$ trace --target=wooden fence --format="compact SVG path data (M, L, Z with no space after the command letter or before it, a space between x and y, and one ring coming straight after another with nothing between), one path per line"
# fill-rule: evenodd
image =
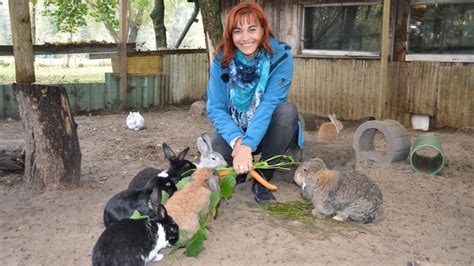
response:
M437 62L393 62L389 64L390 82L389 94L383 112L383 118L391 118L399 121L408 127L411 114L421 114L433 117L437 127L447 126L456 128L474 126L474 64L441 63ZM295 72L289 99L296 104L301 112L326 117L329 112L334 112L344 120L354 120L366 116L377 116L380 87L380 61L374 60L303 58L295 57ZM134 77L129 80L128 107L136 109L174 104L189 104L198 99L205 91L208 77L207 64L207 55L204 53L166 55L164 59L164 73L158 76ZM114 109L118 107L119 92L117 80L112 74L106 74L106 83L72 84L66 85L71 104L75 112L93 110ZM18 117L13 98L13 93L10 85L0 85L0 117Z
M195 53L193 54L176 54L164 56L164 71L162 75L146 76L129 76L127 93L128 107L132 109L138 109L162 106L167 105L177 105L190 104L200 98L206 90L208 75L207 73L208 61L206 53ZM117 77L110 73L105 73L105 83L89 83L63 84L67 91L69 100L72 108L75 113L117 109L119 105L119 86ZM14 99L13 92L11 83L4 85L0 85L0 119L10 117L17 119L19 115Z

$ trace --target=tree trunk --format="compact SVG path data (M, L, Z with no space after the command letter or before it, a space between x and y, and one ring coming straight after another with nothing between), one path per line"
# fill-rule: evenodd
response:
M410 0L398 0L397 3L396 19L395 36L395 55L396 61L400 62L404 62L407 51L406 42L407 44L407 22L410 10Z
M32 44L35 44L36 42L36 5L32 3L31 3L30 7L30 11L31 15L30 14L31 20L31 26Z
M144 10L143 9L139 9L136 13L132 15L132 11L130 2L128 2L129 4L129 9L128 7L129 12L128 27L128 35L127 42L130 43L135 43L137 38L140 27L143 23L142 19Z
M153 23L155 32L155 36L156 48L160 48L164 47L165 48L167 47L166 34L166 30L164 22L164 11L165 9L164 0L155 0L154 3L154 8L150 15L151 18Z
M32 42L31 29L28 0L9 0L9 9L11 24L13 47L13 51L15 59L15 73L17 82L26 83L31 83L35 82L34 63L33 46Z
M25 180L36 188L41 188L45 186L70 185L78 185L80 180L81 160L81 155L77 132L77 125L74 121L66 91L63 87L59 87L43 85L13 83L15 97L20 114L23 121L25 133Z
M129 28L129 34L127 40L128 43L135 43L138 35L139 27L133 24L131 24Z
M70 60L72 55L70 54L66 54L64 58L64 60L63 67L70 68ZM74 33L70 32L68 34L68 43L72 43L73 38L73 34Z
M206 39L206 44L208 52L209 65L212 59L217 47L220 43L222 39L223 32L223 28L221 18L221 11L220 0L199 0L203 22L204 31Z

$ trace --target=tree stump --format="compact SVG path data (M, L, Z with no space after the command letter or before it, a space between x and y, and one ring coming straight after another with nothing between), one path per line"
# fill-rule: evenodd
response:
M80 148L77 133L77 125L74 120L66 91L63 87L22 83L15 83L13 86L18 109L24 125L25 135L25 181L32 184L36 188L53 185L75 185L79 184L80 178L81 156Z

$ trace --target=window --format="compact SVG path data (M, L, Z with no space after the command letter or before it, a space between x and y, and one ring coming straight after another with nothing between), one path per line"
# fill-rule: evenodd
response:
M443 2L431 0L419 1L412 1L410 16L408 27L408 49L407 60L445 61L450 62L474 62L474 3L471 1L462 1L444 0Z
M380 1L375 3L345 3L304 6L303 15L303 27L302 50L303 54L329 55L332 56L379 56L381 42L382 20L382 13L383 7Z

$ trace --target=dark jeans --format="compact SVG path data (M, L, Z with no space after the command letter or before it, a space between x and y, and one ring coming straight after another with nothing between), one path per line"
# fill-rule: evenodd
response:
M296 106L291 103L283 103L278 106L273 113L269 127L261 142L258 146L256 151L252 154L262 153L261 160L265 160L275 155L286 154L291 149L298 148L298 112ZM214 150L222 154L229 166L232 166L233 159L231 155L232 149L217 131L212 138L212 146ZM261 172L268 181L273 177L274 170L266 170ZM276 163L278 162L271 162L268 164Z

